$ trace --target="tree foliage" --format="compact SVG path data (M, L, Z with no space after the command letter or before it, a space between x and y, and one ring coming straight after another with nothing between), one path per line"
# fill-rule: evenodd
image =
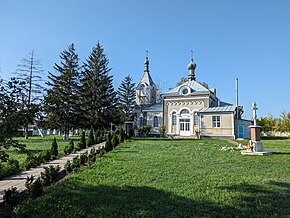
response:
M60 56L60 64L55 64L54 68L59 75L53 74L49 72L49 76L48 77L50 81L46 83L52 88L47 90L47 95L45 99L46 107L45 107L47 115L48 115L47 120L49 126L53 128L63 129L65 134L64 139L68 140L69 129L76 127L80 125L81 116L79 102L80 78L80 69L78 61L79 61L78 56L76 52L74 44L68 45L68 49L63 51Z
M111 68L108 67L109 61L107 57L104 53L104 50L98 41L96 46L92 49L91 53L84 64L81 83L82 83L82 109L86 112L84 115L84 127L88 128L99 129L106 127L109 127L109 122L118 122L118 113L116 105L117 101L116 94L113 87L113 77L109 75Z
M122 115L122 121L128 121L133 119L133 112L135 105L135 97L136 99L135 92L135 83L131 82L133 81L132 76L128 75L122 81L118 89L117 94Z
M257 119L257 124L261 126L263 131L266 132L273 131L290 132L290 112L282 111L279 118L275 118L271 115L266 116L268 117L262 117L264 118Z
M41 111L41 106L43 99L43 87L41 84L42 80L41 73L43 72L40 60L36 59L35 56L34 49L27 57L22 59L18 67L16 74L16 78L20 81L19 85L21 93L21 100L22 100L21 104L22 108L25 112L23 115L23 119L25 119L25 125L24 123L25 131L25 138L28 138L28 125L31 123L35 123L34 120L36 116L37 112Z
M23 111L21 105L21 89L19 89L19 84L24 83L14 78L10 78L12 79L5 84L2 79L0 82L0 161L6 161L9 157L6 151L8 149L11 147L18 149L25 150L25 145L22 145L12 138L17 135L17 130L20 126L24 124L23 115Z

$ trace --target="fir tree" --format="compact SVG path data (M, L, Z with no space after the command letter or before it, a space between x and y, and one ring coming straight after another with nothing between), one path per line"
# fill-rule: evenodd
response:
M119 137L120 141L119 139L120 143L124 142L125 134L123 129L121 127L120 132L119 136L120 135Z
M91 129L88 136L87 142L87 146L89 147L94 144L94 140L93 129Z
M117 133L115 132L113 133L112 142L113 148L115 148L119 143L118 136L117 138Z
M99 42L92 50L90 55L84 64L82 84L82 109L86 111L85 116L85 127L90 128L97 129L101 128L108 127L110 122L117 122L118 120L116 109L116 94L113 87L113 77L109 75L111 68L108 67L109 61L107 57L104 53L104 49L102 47Z
M80 141L78 145L80 149L85 149L86 147L85 130L84 132L83 130Z
M118 89L117 94L118 94L119 104L121 109L122 115L122 121L128 121L133 119L133 112L135 104L135 83L132 82L133 78L129 75L123 79L121 84Z
M58 154L58 147L57 143L56 138L54 138L51 146L51 155L54 155L56 157Z
M113 150L112 139L111 140L111 135L109 132L106 139L105 148L106 152L110 152L109 151Z
M69 129L80 125L79 121L81 120L80 114L79 99L79 93L80 85L79 87L80 75L79 71L80 69L78 62L78 56L76 53L74 44L71 44L68 49L63 51L60 56L61 62L60 64L55 64L54 69L60 74L59 76L49 73L49 78L50 80L47 84L52 87L47 92L47 96L45 100L46 104L46 112L48 115L48 122L50 127L63 129L65 134L64 139L68 140Z

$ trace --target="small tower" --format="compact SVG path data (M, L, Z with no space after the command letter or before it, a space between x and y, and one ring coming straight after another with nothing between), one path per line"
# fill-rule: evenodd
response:
M156 93L157 89L155 84L152 79L149 72L149 64L148 51L146 51L146 57L144 63L144 71L143 75L138 84L136 90L136 104L140 106L148 106L153 104L156 103Z
M196 64L193 62L193 57L187 67L189 71L188 79L189 81L196 80L195 73Z

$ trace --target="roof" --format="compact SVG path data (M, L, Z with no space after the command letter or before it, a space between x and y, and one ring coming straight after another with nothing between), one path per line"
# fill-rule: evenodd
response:
M199 113L208 113L223 112L234 112L236 108L236 106L227 106L223 107L216 107L204 108L199 111Z
M163 111L163 104L161 103L156 103L154 104L149 107L145 109L143 109L144 112L149 111Z
M154 84L154 83L151 77L149 72L148 71L144 71L144 73L139 82L138 85L142 83L143 82L144 82L148 85L153 86Z
M194 91L208 91L206 92L210 91L199 83L193 80L189 81L188 81L176 87L165 93L163 94L178 93L180 89L180 88L184 86L188 86L190 88Z

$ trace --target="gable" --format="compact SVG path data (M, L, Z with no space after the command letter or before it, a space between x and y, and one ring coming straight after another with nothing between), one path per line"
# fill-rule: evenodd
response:
M190 93L197 92L208 92L210 91L199 83L193 80L189 81L188 81L172 89L168 92L164 93L165 94L179 94L182 88L185 87L189 88L190 89Z

